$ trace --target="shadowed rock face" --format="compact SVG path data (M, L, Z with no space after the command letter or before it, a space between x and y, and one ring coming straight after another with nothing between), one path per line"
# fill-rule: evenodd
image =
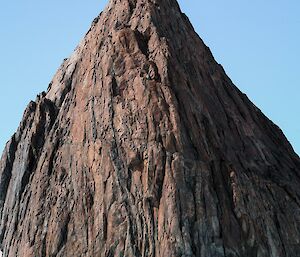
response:
M171 257L175 256L224 257L263 257L300 256L300 161L280 129L269 120L236 88L193 29L186 16L182 14L175 0L112 0L102 14L95 19L89 31L72 56L63 63L49 86L47 93L43 93L27 107L18 130L7 144L0 163L0 243L5 256L14 257L18 256L105 257L120 256Z

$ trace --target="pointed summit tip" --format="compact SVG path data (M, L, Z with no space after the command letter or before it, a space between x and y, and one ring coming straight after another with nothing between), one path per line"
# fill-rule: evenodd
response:
M146 10L148 11L148 15L152 16L156 16L160 15L166 19L168 18L171 19L171 17L180 15L181 13L180 8L176 0L167 0L163 1L157 0L127 0L121 1L115 0L111 0L107 7L107 11L111 13L118 13L120 14L129 13L136 17L138 16L143 17Z
M279 128L266 118L250 100L234 85L221 66L217 64L208 48L195 32L175 0L111 0L105 10L94 21L90 29L70 58L64 60L50 84L47 92L39 95L35 101L29 104L17 131L7 145L0 162L0 247L5 257L57 256L106 257L128 256L133 257L171 257L175 256L196 257L300 257L300 160Z

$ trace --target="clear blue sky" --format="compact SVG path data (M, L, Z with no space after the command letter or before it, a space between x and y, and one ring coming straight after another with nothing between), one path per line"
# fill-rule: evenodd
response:
M228 1L220 0L200 0L188 1L180 0L181 7L190 18L196 30L211 49L217 61L221 63L235 84L271 119L280 126L298 153L300 152L300 0L232 0ZM24 110L29 101L35 98L38 93L46 89L52 77L64 58L68 57L88 29L94 17L103 9L107 2L103 0L78 1L64 0L41 1L36 0L16 1L4 1L0 2L0 93L0 152L4 147L6 142L16 129L20 121Z

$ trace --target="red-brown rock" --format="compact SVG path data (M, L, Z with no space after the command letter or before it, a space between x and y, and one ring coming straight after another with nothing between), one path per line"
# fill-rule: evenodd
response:
M72 56L63 63L46 92L28 105L19 128L5 148L0 164L0 241L4 256L13 257L49 256L78 257L144 256L149 257L197 256L202 257L300 257L300 161L280 129L269 120L236 88L193 29L187 18L180 10L175 0L111 0L104 12L95 19L89 31Z

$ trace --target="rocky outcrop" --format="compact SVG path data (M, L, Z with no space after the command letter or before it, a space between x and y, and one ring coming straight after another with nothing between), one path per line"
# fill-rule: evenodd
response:
M13 257L68 256L133 256L162 257L185 256L214 257L263 257L300 256L300 161L280 129L269 120L236 88L193 29L187 18L180 10L175 0L111 0L103 13L95 19L88 33L70 58L65 60L46 91L27 107L19 129L7 144L0 163L0 243L5 256Z

